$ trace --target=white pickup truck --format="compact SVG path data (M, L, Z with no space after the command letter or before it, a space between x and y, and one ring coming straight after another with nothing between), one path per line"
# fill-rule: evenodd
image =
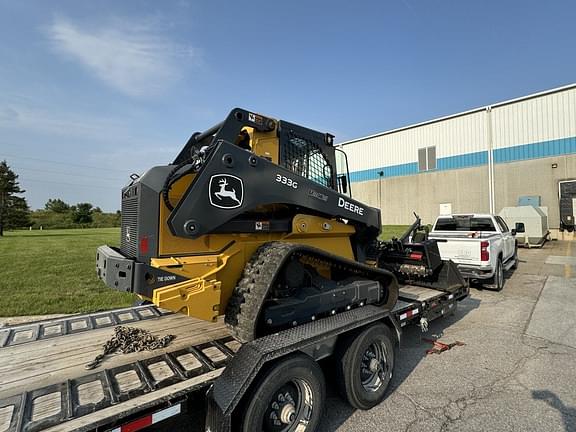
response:
M518 266L517 243L515 237L517 230L523 233L524 227L519 223L516 229L510 230L503 219L499 216L488 214L453 214L438 217L430 234L430 238L438 240L438 246L442 260L451 260L457 264L460 271L464 277L478 281L500 292L504 285L504 272Z

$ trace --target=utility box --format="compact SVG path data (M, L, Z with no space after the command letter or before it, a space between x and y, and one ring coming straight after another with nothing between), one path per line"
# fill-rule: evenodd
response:
M530 247L534 246L539 247L549 238L548 219L547 214L549 210L545 207L534 207L526 204L525 206L505 207L500 211L499 216L502 217L511 230L515 228L517 223L524 223L525 233L517 233L517 240L519 245Z

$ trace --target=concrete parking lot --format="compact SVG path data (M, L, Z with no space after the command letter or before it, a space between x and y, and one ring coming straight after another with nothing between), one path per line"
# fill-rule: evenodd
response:
M329 386L329 396L320 432L397 431L401 432L468 431L576 431L576 296L576 242L554 241L546 244L543 249L520 249L520 267L509 276L502 292L494 292L476 287L471 290L471 296L460 303L455 315L433 321L427 334L423 335L416 326L405 329L392 383L385 401L370 411L356 411L340 399L335 389ZM426 350L432 346L421 338L434 335L447 344L458 340L466 344L440 354L426 355ZM200 424L180 419L157 430L203 430Z
M576 431L576 278L576 242L556 241L547 243L543 249L520 249L520 267L510 275L502 292L495 292L473 288L470 297L461 303L455 315L432 322L429 333L438 335L443 342L461 341L466 344L440 354L426 355L425 351L431 345L423 341L419 328L406 329L389 395L383 403L368 412L355 411L339 400L334 391L329 400L321 431L427 431Z

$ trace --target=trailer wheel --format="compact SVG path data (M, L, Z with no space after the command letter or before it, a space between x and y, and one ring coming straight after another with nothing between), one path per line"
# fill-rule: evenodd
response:
M360 332L356 332L341 340L335 357L337 380L341 395L355 408L365 410L372 408L384 399L385 393L391 379L394 365L394 350L391 333L388 327L381 322L365 329Z
M306 355L296 354L279 361L258 378L254 385L254 389L246 403L241 425L241 432L312 432L316 430L321 419L325 397L325 381L322 371L316 362Z

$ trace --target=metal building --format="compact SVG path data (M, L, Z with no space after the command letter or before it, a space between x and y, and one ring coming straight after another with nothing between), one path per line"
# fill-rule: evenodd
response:
M488 212L497 213L504 207L517 205L520 198L526 196L539 197L540 205L548 207L550 228L559 228L559 181L576 179L576 83L567 86L413 125L341 143L341 147L347 155L354 198L382 209L383 224L405 224L411 222L412 211L418 212L426 222L432 222L440 212Z

